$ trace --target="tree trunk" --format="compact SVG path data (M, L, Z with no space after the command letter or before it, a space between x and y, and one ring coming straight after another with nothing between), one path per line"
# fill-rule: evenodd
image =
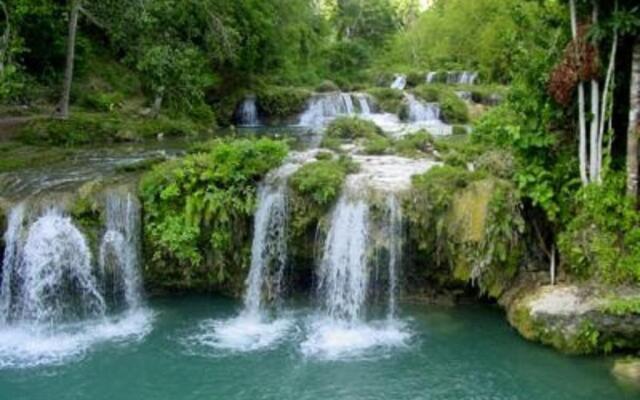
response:
M8 11L4 2L0 0L0 10L4 15L6 27L2 37L0 37L0 72L2 72L6 65L10 64L9 55L9 48L11 37L11 28L9 16Z
M630 88L630 106L629 125L627 139L627 194L635 199L638 193L638 137L640 134L640 37L636 37L633 51L632 72Z
M618 33L616 29L614 32L614 39L612 45L611 53L609 59L609 65L607 71L602 97L601 106L600 125L598 135L599 152L598 155L598 163L600 167L600 171L598 175L600 183L602 177L601 168L602 170L604 138L605 130L605 125L607 118L607 114L613 107L613 103L614 101L613 96L610 96L610 89L615 70L618 42Z
M587 140L586 127L585 104L585 90L583 82L579 82L578 89L579 124L579 152L580 174L583 185L589 184L588 167ZM570 0L571 25L573 38L576 43L578 38L577 15L575 0Z
M598 138L600 110L600 88L598 80L596 78L592 78L590 91L591 97L590 103L591 107L591 119L589 140L590 146L589 158L590 170L589 174L591 182L599 182L600 180L599 174L600 166L598 163L599 159L599 151L600 151ZM593 8L592 21L595 26L598 22L598 8L597 3L593 0Z
M78 18L81 4L81 0L71 0L71 4L69 14L69 27L67 43L67 50L65 72L61 98L57 111L57 116L61 118L68 118L69 114L69 108L71 88L73 79L75 56L76 39L77 31Z

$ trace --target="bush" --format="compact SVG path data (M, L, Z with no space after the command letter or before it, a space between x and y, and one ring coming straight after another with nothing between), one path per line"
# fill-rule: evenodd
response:
M212 122L195 122L190 119L182 117L173 117L162 115L157 118L147 118L135 117L113 113L109 114L73 112L68 119L36 119L29 123L22 131L21 140L26 143L36 145L46 144L69 147L73 146L102 143L136 141L147 138L153 138L160 134L169 137L178 137L193 136L211 129Z
M111 112L121 107L124 101L124 95L115 91L114 93L91 93L84 96L81 100L80 104L90 110L100 112Z
M411 71L406 75L407 79L407 87L411 88L414 87L424 84L426 80L426 74L422 72L418 71Z
M565 265L573 275L586 279L593 277L609 283L640 283L640 215L635 209L633 200L625 197L625 178L623 173L608 175L602 185L590 185L580 189L574 199L574 215L570 220L565 231L559 235L559 247Z
M423 155L432 151L434 147L434 139L432 135L426 131L423 130L413 134L407 135L398 140L393 144L396 152L401 155L410 157Z
M237 290L243 286L242 268L247 266L250 258L251 226L255 206L257 185L267 172L281 164L288 150L284 143L266 139L254 140L219 140L212 143L209 151L191 155L182 160L166 162L155 167L141 178L140 192L144 208L144 232L147 262L145 272L151 283L170 287L206 289L223 286Z
M330 92L336 92L340 91L340 87L333 82L328 80L326 80L316 87L316 91L321 93Z
M375 98L376 104L380 109L382 111L395 114L400 114L404 104L404 96L403 92L395 89L387 88L372 88L368 90L369 94Z
M327 128L326 133L326 137L333 138L338 138L344 140L369 139L384 135L383 134L382 130L373 122L355 117L340 117L331 122Z
M347 173L347 169L341 160L319 160L305 165L298 170L292 177L290 181L292 190L299 196L307 198L316 205L323 208L333 203L336 199L340 192Z
M267 87L258 93L257 104L263 114L271 117L280 118L285 118L296 114L302 111L311 95L309 91L297 88L279 87Z
M393 148L391 140L386 137L382 136L376 136L366 141L364 147L364 153L370 155L382 155L387 153Z

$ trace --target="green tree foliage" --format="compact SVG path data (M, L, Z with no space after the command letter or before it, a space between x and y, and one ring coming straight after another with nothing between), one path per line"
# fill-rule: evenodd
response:
M484 78L495 81L508 81L512 76L513 59L520 53L532 51L540 45L539 39L546 40L547 34L552 33L546 23L548 16L555 14L556 2L521 0L447 0L439 1L403 33L396 38L388 53L380 60L383 65L435 70L444 69L464 69L480 71Z
M257 184L268 171L279 165L287 154L287 147L284 143L266 139L259 140L215 141L209 151L196 153L178 161L171 161L157 166L143 177L140 188L145 214L144 222L147 262L145 271L151 282L177 287L186 286L201 288L210 288L216 285L239 283L232 279L248 264L251 222L255 207Z

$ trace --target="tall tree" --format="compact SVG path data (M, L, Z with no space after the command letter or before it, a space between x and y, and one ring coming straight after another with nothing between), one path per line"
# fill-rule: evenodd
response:
M67 44L67 51L64 78L60 102L56 111L57 116L61 118L68 118L69 114L69 108L71 89L73 79L75 58L76 41L77 33L78 19L81 7L81 0L71 0L69 11L69 22Z
M629 196L636 197L638 193L638 169L639 165L638 156L638 137L640 134L640 37L636 36L633 52L632 71L630 90L630 106L629 123L627 139L627 192Z

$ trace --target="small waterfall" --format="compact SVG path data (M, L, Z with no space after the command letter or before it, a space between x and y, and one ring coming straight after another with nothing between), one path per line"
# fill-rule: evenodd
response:
M17 205L11 210L5 237L6 246L2 269L2 283L0 287L0 368L22 368L63 363L72 358L82 357L95 343L113 340L138 340L150 332L152 315L140 305L140 278L138 274L138 249L139 209L131 195L107 200L105 235L102 240L99 264L106 265L106 260L115 260L120 274L120 284L127 307L126 312L114 314L104 294L105 279L96 269L88 242L69 216L60 207L51 207L43 212L28 209L28 203Z
M407 81L407 77L404 75L396 75L391 85L391 89L402 90L406 89Z
M408 103L409 109L409 121L413 122L430 121L436 121L440 119L440 108L438 103L426 103L417 99L414 95L410 94L406 94L406 99Z
M317 290L322 310L320 314L311 320L308 330L308 336L301 346L304 355L332 359L355 356L374 348L387 348L403 345L410 336L401 322L395 319L396 311L397 273L400 261L401 240L395 237L401 230L401 215L397 200L389 200L386 220L381 230L382 240L386 245L389 253L388 266L389 281L387 318L382 320L366 320L367 306L372 289L372 281L376 276L372 276L369 261L374 240L372 234L378 228L370 219L370 208L366 200L368 191L362 185L362 176L352 175L348 179L343 193L336 205L331 218L331 223L324 247L323 255L318 268L318 279Z
M136 199L129 193L114 193L107 194L106 203L106 230L103 236L100 248L99 260L103 281L105 286L104 293L118 306L122 301L127 308L135 309L141 306L142 283L139 270L140 234L140 206Z
M437 72L431 71L432 72L428 72L426 78L426 83L430 83L428 84L434 83L437 76Z
M371 98L367 95L363 94L356 94L355 96L358 102L360 109L360 113L364 115L370 115L372 112L371 102Z
M251 315L257 316L263 311L265 294L268 299L275 302L279 301L283 274L287 259L286 231L287 219L287 208L286 185L282 184L272 185L264 184L259 188L258 208L254 217L254 234L252 246L250 271L246 281L247 288L244 299L245 312Z
M368 228L368 207L364 200L351 200L348 195L343 195L338 202L332 216L331 225L325 245L324 252L319 271L319 284L318 289L324 302L324 306L328 315L333 319L354 322L360 319L365 303L368 284L367 256Z
M402 254L404 238L403 229L403 219L402 210L398 200L394 194L390 194L387 198L387 207L388 221L385 231L389 242L388 246L389 256L388 266L389 276L389 300L388 315L389 319L395 318L397 311L398 274L402 259Z
M101 294L92 269L91 253L86 240L68 216L54 208L48 210L32 224L22 245L20 236L22 205L11 213L10 228L5 236L11 240L6 248L10 253L3 263L3 280L0 309L4 312L2 319L9 322L56 323L104 316L106 309L105 301Z
M315 94L309 102L307 109L301 115L299 119L299 125L312 128L314 130L319 130L332 120L340 116L344 116L360 114L370 114L372 100L368 95L360 93L342 93L337 92L333 93ZM354 99L357 103L358 107L355 106Z
M24 222L25 205L21 203L13 208L9 213L7 230L4 235L5 248L2 269L2 284L0 287L0 321L7 324L12 312L12 304L15 296L14 287L15 280L14 278L17 261L21 257L19 253L21 247L19 242Z
M256 101L256 96L247 96L241 104L237 113L239 121L241 126L259 126L260 122L258 116Z
M463 71L458 72L449 72L447 75L447 83L449 84L470 85L474 85L477 78L478 74L477 72Z

